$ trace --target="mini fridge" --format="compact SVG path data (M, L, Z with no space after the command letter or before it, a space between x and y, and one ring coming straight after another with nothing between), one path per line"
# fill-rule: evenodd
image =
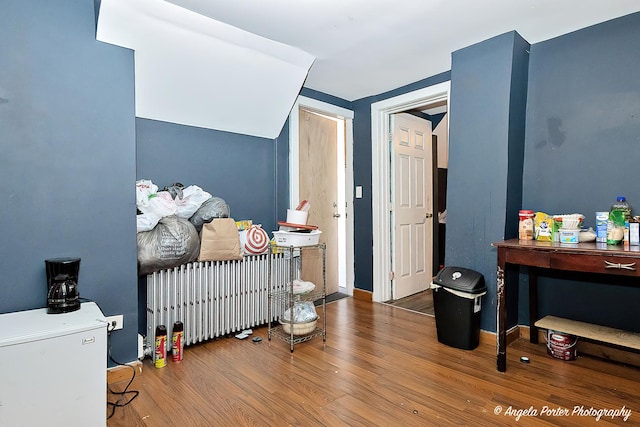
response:
M106 416L107 322L102 312L95 303L82 303L80 309L71 313L47 314L46 308L4 314L0 314L0 426L106 426Z

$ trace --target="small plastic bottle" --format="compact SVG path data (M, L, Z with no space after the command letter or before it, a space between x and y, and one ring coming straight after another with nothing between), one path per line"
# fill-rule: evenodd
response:
M607 239L606 243L609 245L617 245L624 239L625 224L628 224L631 214L631 208L624 196L618 196L616 201L611 207L607 224Z

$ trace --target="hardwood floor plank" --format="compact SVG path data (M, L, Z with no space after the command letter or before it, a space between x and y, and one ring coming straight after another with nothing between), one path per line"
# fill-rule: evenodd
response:
M509 346L507 372L501 373L495 369L495 344L483 343L472 351L456 349L438 343L434 318L387 305L347 298L327 305L327 342L319 338L297 345L290 353L288 343L275 339L267 341L267 327L254 327L254 335L264 338L260 344L247 339L223 338L185 348L185 360L158 370L145 359L143 373L135 378L131 388L141 392L129 406L117 409L108 426L309 426L443 426L454 425L529 426L640 425L640 369L582 356L570 363L547 356L545 346L518 339ZM570 411L580 407L615 410L625 407L632 411L626 423L620 417L566 416L542 414L543 408L561 408ZM531 407L539 413L528 417L522 413ZM529 357L530 364L520 363L520 355Z
M430 289L396 300L386 302L387 304L413 311L434 316L435 314L433 295L433 291Z

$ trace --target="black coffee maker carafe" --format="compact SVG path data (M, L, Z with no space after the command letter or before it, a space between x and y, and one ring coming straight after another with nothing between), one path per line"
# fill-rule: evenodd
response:
M45 260L48 290L47 295L47 313L52 314L71 312L80 309L80 304L78 288L78 277L80 262L80 258L57 258Z

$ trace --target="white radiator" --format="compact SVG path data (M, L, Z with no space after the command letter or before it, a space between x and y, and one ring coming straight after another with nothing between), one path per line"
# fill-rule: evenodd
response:
M251 255L244 256L242 260L231 261L193 262L147 275L147 328L146 341L147 349L155 349L155 330L159 324L167 327L167 350L170 351L172 327L175 321L180 320L184 325L184 344L189 345L229 334L267 323L268 318L269 256L272 256L271 272L274 291L281 291L277 288L289 282L290 265L285 258L289 254ZM271 313L272 321L276 321L284 311L283 304L273 304Z

